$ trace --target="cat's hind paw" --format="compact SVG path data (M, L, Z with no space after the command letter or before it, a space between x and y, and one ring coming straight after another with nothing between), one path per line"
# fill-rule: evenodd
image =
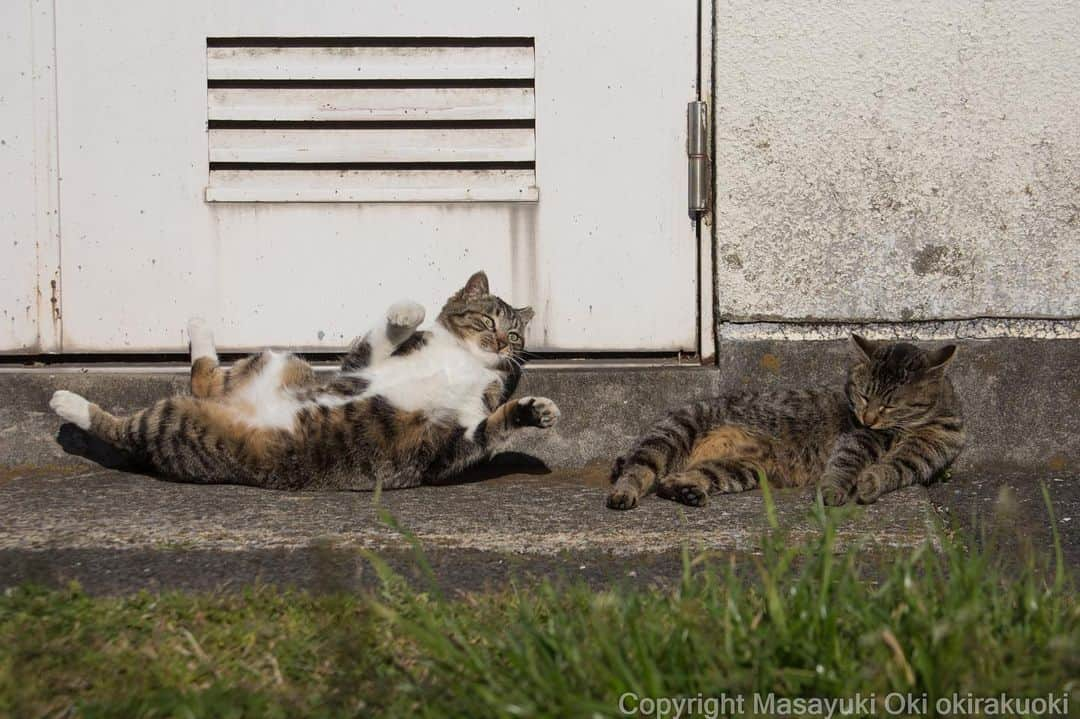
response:
M202 317L192 317L187 324L187 330L190 346L191 357L193 361L204 357L217 358L212 332L207 322Z
M822 499L825 506L841 506L847 504L850 498L851 494L848 490L834 483L823 483L820 488Z
M517 420L520 425L545 429L550 427L557 423L561 415L559 408L552 400L542 397L525 397L517 400Z
M684 475L676 475L662 479L657 488L657 495L663 498L676 501L688 506L700 507L708 504L708 484L693 477L688 477Z
M675 496L676 500L685 505L697 507L705 506L708 502L708 496L706 492L699 487L689 486L685 486L679 488Z
M90 402L78 394L64 390L59 390L54 393L49 403L50 408L63 419L76 425L84 430L88 430L91 424L90 415Z
M393 327L414 330L423 322L426 313L424 307L414 301L408 300L402 300L391 305L387 312L387 323Z

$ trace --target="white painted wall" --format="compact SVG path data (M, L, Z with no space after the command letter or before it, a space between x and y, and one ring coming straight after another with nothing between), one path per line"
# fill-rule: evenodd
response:
M969 0L872 0L843 3L717 0L715 107L717 284L720 319L889 321L978 317L1076 317L1080 312L1080 4L1072 0L981 1Z

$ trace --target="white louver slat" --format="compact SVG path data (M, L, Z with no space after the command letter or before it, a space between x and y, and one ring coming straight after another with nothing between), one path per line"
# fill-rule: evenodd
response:
M535 174L534 48L532 38L216 38L207 40L209 180L205 199L214 202L535 202L538 198Z

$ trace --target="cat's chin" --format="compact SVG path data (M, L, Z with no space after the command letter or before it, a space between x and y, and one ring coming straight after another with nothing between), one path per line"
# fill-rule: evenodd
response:
M501 371L506 371L510 369L512 365L512 360L507 356L497 354L487 353L488 357L487 365L489 369L493 369Z
M474 357L478 359L483 366L489 369L499 369L503 363L503 359L499 354L490 352L482 349L472 342L464 341L462 343Z
M503 371L509 371L513 369L516 363L512 355L495 355L495 363L491 368Z

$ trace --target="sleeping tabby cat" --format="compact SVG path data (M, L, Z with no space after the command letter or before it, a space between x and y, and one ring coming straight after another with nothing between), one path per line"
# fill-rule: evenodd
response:
M308 364L294 355L269 351L246 358L227 369L219 366L209 331L196 320L189 327L192 359L190 396L171 397L128 417L117 417L71 392L57 391L49 404L58 415L142 460L167 479L200 483L235 483L275 489L361 489L409 487L445 479L488 456L522 427L550 428L560 415L551 399L528 397L509 401L521 374L524 329L534 314L530 308L516 309L489 292L487 277L480 271L447 301L431 331L416 331L424 317L423 307L408 301L390 307L384 325L355 340L335 377L321 384Z
M965 440L960 404L944 371L956 352L953 344L928 352L906 343L875 343L853 334L858 360L850 369L844 391L823 388L797 391L740 394L698 402L675 410L640 437L626 454L616 460L607 505L617 509L632 509L643 495L655 490L659 496L695 506L705 504L709 493L733 493L757 488L762 473L774 486L799 487L818 483L826 505L841 505L854 498L861 503L874 503L882 494L913 484L927 484L957 457Z

